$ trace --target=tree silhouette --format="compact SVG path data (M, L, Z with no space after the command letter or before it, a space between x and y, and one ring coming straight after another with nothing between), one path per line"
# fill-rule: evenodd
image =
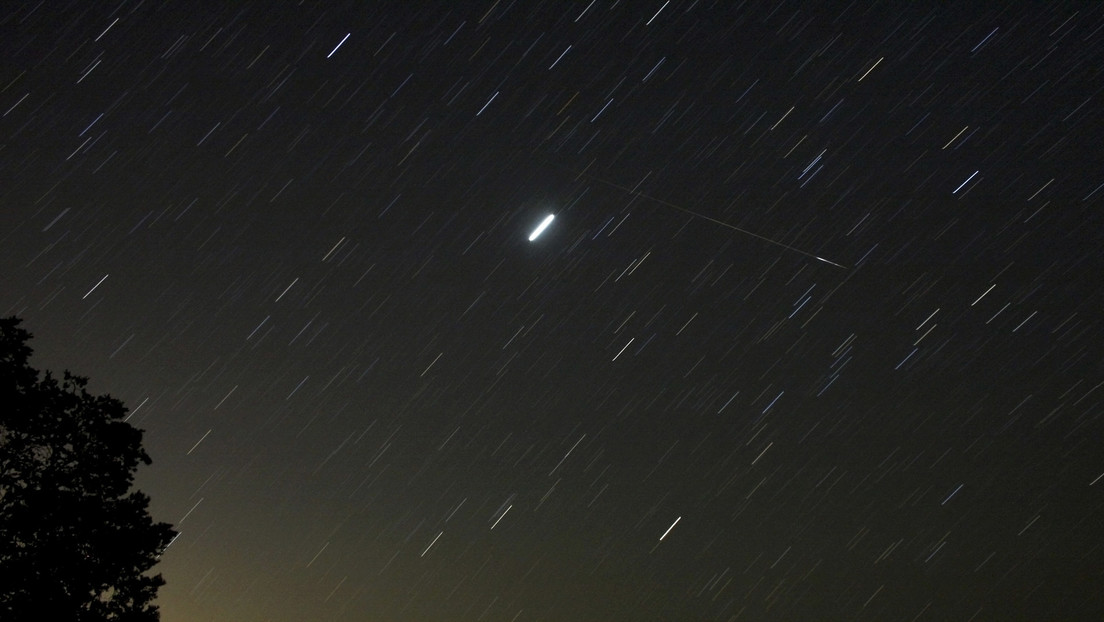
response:
M125 421L127 408L117 399L87 393L87 379L66 372L60 382L48 372L41 374L29 365L31 336L16 317L0 319L0 620L155 621L160 617L153 600L164 579L147 574L175 534L168 524L153 522L148 512L148 496L130 489L139 463L151 463L141 444L142 432Z

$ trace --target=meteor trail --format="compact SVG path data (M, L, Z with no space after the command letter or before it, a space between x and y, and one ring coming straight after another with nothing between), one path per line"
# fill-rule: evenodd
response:
M841 269L848 270L846 266L808 252L780 241L764 236L681 206L670 202L621 185L588 173L584 170L576 173L578 177L585 177L623 191L631 195L646 199L664 206L708 221L746 235L750 236L768 243L822 262ZM539 234L540 228L534 234Z
M544 219L533 231L527 239L531 242L541 235L554 219L554 214L548 214Z

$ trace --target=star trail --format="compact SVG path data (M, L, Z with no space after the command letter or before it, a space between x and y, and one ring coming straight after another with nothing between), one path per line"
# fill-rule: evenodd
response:
M151 497L151 514L180 531L157 567L167 581L158 598L163 621L261 621L1092 620L1104 619L1104 148L1104 6L1097 3L720 2L648 0L308 3L15 1L0 9L0 313L23 317L39 368L70 369L127 404L152 459L135 484Z

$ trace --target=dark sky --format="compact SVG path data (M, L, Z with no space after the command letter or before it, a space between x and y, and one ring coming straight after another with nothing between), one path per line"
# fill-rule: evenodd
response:
M128 404L154 463L139 474L155 515L181 531L158 567L168 582L160 597L164 621L1104 620L1104 298L1100 293L1104 263L1104 6L1094 3L947 3L630 1L530 2L5 2L0 26L0 313L25 317L40 367L73 370ZM547 213L556 219L534 242L527 237Z

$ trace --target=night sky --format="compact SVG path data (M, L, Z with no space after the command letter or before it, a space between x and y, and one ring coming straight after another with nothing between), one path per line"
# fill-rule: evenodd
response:
M947 3L630 1L328 2L5 2L0 18L0 313L24 317L39 368L70 369L128 404L154 463L138 474L155 516L180 530L157 568L168 581L159 598L163 621L1104 620L1104 126L1104 5L1093 3ZM549 213L556 217L536 240L529 235Z

